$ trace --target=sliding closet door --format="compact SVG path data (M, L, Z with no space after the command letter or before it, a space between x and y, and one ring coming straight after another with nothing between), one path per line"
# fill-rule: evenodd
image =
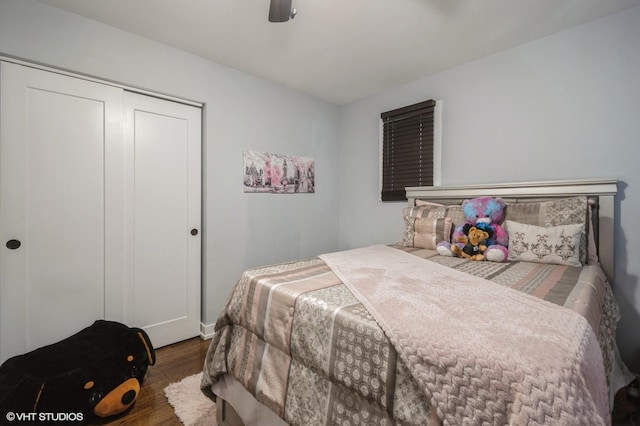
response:
M91 324L95 318L105 318L106 267L105 249L118 234L116 217L114 231L107 236L104 229L112 224L105 219L106 200L113 188L122 188L122 178L105 164L105 160L123 157L122 115L122 89L14 64L2 62L0 70L1 85L0 174L0 360L58 341ZM116 280L122 278L122 268L110 272Z
M61 73L0 61L0 330L0 360L62 340L99 319L119 321L148 331L156 348L199 334L200 304L201 108L128 92L122 88Z
M126 268L125 295L125 321L145 329L156 347L162 346L198 335L200 322L201 190L201 109L196 107L137 94L125 92L126 120L125 136L126 148L125 179L126 195L125 199L126 237L124 256Z

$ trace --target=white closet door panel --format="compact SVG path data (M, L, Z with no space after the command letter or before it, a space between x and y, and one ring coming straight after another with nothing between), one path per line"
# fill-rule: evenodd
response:
M105 151L112 152L122 146L121 106L122 91L112 87L17 65L2 63L1 75L2 141L0 156L0 216L2 223L2 244L11 239L20 240L22 245L13 251L2 246L0 261L2 300L0 304L0 354L3 359L65 338L105 315Z
M125 303L128 321L145 329L156 347L199 335L200 309L200 192L201 109L195 107L126 92L127 127L126 132L127 149L134 151L127 168L127 187L131 189L127 201L128 277L125 287L128 296ZM191 229L199 231L192 236Z

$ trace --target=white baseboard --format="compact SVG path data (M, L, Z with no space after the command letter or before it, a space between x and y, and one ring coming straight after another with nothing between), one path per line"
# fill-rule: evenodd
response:
M207 324L200 323L200 334L202 338L202 339L207 340L212 338L214 334L214 331L215 323L206 325Z

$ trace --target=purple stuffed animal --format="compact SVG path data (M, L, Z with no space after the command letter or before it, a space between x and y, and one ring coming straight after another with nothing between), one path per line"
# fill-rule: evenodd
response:
M506 204L501 198L487 197L480 197L463 201L462 208L465 216L466 222L457 227L454 232L452 238L453 243L458 245L462 248L463 244L458 242L464 235L463 229L466 224L472 225L489 233L489 237L484 244L488 247L484 253L486 260L497 262L502 262L506 260L508 256L508 234L500 224L504 217L504 213ZM437 251L442 255L449 256L453 256L451 249L451 243L446 242L442 242L437 245Z

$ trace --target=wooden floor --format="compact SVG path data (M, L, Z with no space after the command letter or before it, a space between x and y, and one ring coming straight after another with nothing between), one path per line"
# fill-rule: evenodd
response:
M94 425L118 425L122 424L131 425L182 425L175 415L173 408L168 402L164 394L164 388L171 383L176 382L187 376L202 371L204 360L210 341L197 337L185 341L161 348L156 350L156 364L149 367L144 379L140 394L133 407L123 414L103 420L98 419L87 424Z

